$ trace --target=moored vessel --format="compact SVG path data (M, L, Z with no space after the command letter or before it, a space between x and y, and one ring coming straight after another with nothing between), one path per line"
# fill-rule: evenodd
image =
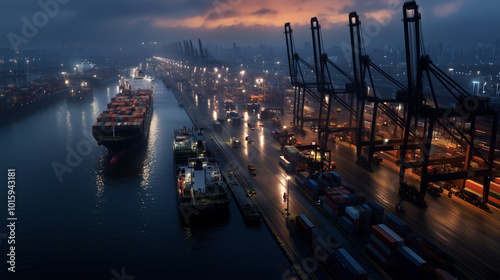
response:
M121 157L145 141L148 137L153 107L153 91L152 80L144 75L143 71L139 71L137 75L131 79L120 79L120 91L116 96L111 98L111 102L107 103L107 109L97 117L97 121L92 127L92 132L99 145L103 145L109 150L112 155L111 164L117 163Z
M173 145L176 169L177 193L179 208L186 222L196 217L215 214L227 210L230 199L223 180L220 168L217 162L213 159L208 157L205 147L203 130L195 128L191 129L182 128L184 129L175 130L175 139Z

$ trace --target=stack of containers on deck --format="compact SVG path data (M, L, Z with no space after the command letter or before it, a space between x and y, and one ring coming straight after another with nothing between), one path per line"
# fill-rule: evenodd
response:
M395 263L396 252L398 248L404 247L404 240L398 235L390 229L384 224L380 224L378 225L373 225L371 228L370 244L367 245L367 253L373 257L380 265L385 266Z
M345 207L346 206L344 194L349 194L349 193L346 189L342 187L337 187L339 188L333 188L325 189L325 203L323 203L323 207L328 213L334 217L340 217L344 215Z
M367 273L359 264L343 247L339 249L334 249L333 260L335 269L340 276L344 279L349 279L362 280L367 279Z
M143 129L146 116L146 111L149 107L151 96L151 92L147 91L137 91L133 93L120 93L116 96L112 97L110 102L107 105L108 110L104 110L97 118L97 122L94 126L112 127L135 128L139 128Z
M317 201L319 198L319 188L318 184L315 180L311 179L308 179L305 187L305 191L307 195L315 201Z
M352 233L362 233L367 232L370 228L370 219L371 213L362 206L349 206L345 208L346 216L339 219L339 223L347 232Z
M382 207L374 201L368 201L366 205L365 203L363 206L364 207L368 210L368 208L371 212L371 221L372 225L384 223L384 208Z

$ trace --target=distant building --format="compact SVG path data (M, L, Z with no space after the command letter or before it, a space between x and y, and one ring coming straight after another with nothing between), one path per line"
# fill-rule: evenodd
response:
M497 38L495 44L493 52L493 56L496 58L500 58L500 38Z

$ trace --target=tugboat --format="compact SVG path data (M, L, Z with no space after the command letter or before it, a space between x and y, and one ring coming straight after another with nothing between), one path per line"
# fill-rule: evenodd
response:
M89 101L93 99L93 88L89 86L87 82L86 81L82 81L78 84L70 85L67 93L66 96L67 101Z

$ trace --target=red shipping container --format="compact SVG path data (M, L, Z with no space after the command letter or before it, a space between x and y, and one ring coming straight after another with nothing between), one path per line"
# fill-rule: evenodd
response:
M386 246L391 249L395 249L399 246L398 245L397 241L389 234L377 225L373 225L371 228L371 233Z

